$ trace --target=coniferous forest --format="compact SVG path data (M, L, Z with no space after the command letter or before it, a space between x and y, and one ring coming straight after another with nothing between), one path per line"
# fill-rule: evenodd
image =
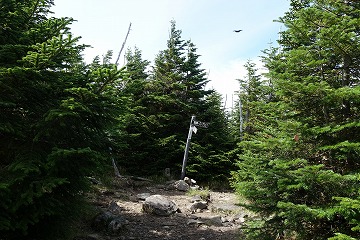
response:
M81 54L88 46L79 43L80 36L74 36L71 32L72 17L56 18L49 16L54 0L1 0L0 6L0 239L63 239L74 218L81 215L85 204L84 195L90 188L89 177L101 178L113 172L111 158L115 160L123 174L138 176L161 176L166 168L170 168L174 178L179 178L190 118L193 114L201 121L211 123L206 130L200 130L192 140L187 169L187 175L211 187L220 184L229 186L239 195L239 203L259 216L248 220L245 239L308 239L351 240L360 239L360 2L355 0L291 0L290 9L278 19L286 28L280 33L279 46L263 50L262 61L268 72L261 76L251 60L246 63L247 76L239 81L238 100L234 109L230 113L223 110L221 95L214 90L206 90L205 85L209 82L199 60L196 43L183 39L175 21L169 23L170 33L166 49L160 50L152 66L149 60L143 59L141 49L136 48L128 49L124 66L113 63L111 50L87 64Z

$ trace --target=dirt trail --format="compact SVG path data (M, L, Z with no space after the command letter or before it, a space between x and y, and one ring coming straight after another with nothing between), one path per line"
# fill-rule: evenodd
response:
M155 239L170 240L230 240L241 239L241 227L247 215L245 211L236 205L237 201L235 194L230 192L223 192L209 191L210 195L210 199L207 209L192 211L189 209L192 197L184 192L179 191L168 187L168 185L157 185L147 182L122 181L116 183L112 189L100 187L97 194L92 195L92 202L99 210L104 211L109 208L110 203L116 203L116 206L120 209L119 214L126 219L127 223L123 231L114 234L110 234L105 231L88 233L86 236L75 238L77 240L98 240L102 239L113 240L151 240ZM142 201L138 199L138 194L146 193L152 195L158 194L166 197L175 202L179 209L179 212L167 217L149 214L142 212Z

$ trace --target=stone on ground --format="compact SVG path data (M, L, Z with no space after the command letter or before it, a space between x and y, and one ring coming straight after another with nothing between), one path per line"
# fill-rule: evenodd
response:
M208 203L204 201L197 201L193 203L192 203L189 208L192 212L196 212L198 209L201 210L206 209L208 207Z
M176 181L174 184L175 188L176 189L180 191L188 191L190 189L190 185L183 180L178 180L180 181Z
M142 208L144 212L161 216L169 216L176 212L178 208L174 202L165 197L161 195L153 195L147 198L146 198L142 205Z

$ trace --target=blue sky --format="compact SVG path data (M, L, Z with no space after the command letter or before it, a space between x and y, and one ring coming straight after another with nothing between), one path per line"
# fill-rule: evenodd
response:
M55 5L52 9L57 17L72 17L78 21L72 25L72 33L77 36L82 36L82 42L93 46L84 52L85 58L89 63L97 55L102 55L109 50L113 50L115 58L124 40L130 21L132 26L125 48L137 46L143 52L143 58L152 62L160 50L166 49L166 42L169 36L170 21L175 20L178 29L182 30L182 38L186 40L191 39L198 49L199 61L209 74L208 78L212 81L206 87L215 89L224 96L228 94L228 99L234 91L238 90L238 84L236 80L243 77L245 73L243 66L249 59L259 64L258 67L261 71L261 65L258 57L262 55L261 51L269 47L271 42L276 46L276 41L282 25L273 21L282 16L289 8L289 0L55 0ZM233 29L243 29L241 33L234 33Z

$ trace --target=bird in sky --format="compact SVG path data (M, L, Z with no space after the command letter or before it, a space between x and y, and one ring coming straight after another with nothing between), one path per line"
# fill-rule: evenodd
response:
M234 32L238 33L242 31L243 30L234 30Z

